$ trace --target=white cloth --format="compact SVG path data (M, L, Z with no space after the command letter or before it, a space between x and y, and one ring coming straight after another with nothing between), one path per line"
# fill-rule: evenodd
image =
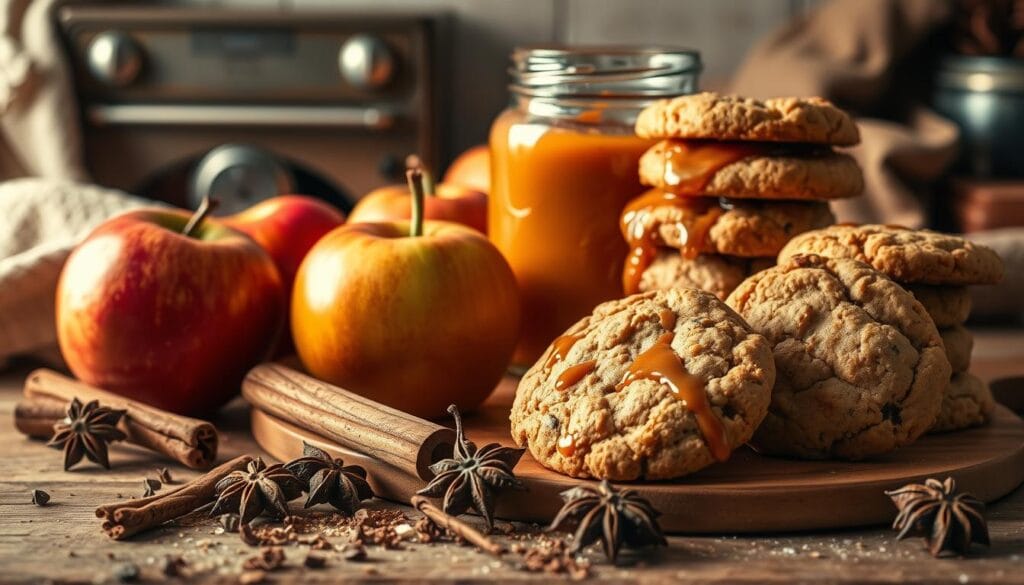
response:
M54 318L54 297L59 273L68 254L97 224L120 211L150 202L120 192L79 183L88 179L84 163L79 118L68 62L56 30L54 10L59 0L0 0L0 179L24 178L0 183L0 364L13 355L28 354L51 359L57 354Z
M68 63L55 26L54 8L58 0L0 0L0 134L0 178L32 176L66 180L82 181L89 178L85 169L78 113Z
M18 179L0 183L0 362L13 355L33 353L39 355L53 352L56 340L54 301L57 281L64 262L70 252L95 226L119 211L153 203L118 191L70 182L44 179Z

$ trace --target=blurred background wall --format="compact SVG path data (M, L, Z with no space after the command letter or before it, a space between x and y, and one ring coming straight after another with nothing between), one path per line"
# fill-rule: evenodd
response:
M299 10L431 11L447 12L451 17L453 59L448 142L452 152L457 153L474 144L485 142L491 120L504 106L507 99L507 76L505 68L510 50L517 44L545 43L600 44L671 44L695 48L701 51L706 66L701 85L705 88L721 87L738 67L747 51L758 39L816 4L816 0L396 0L357 1L331 0L178 0L169 4L221 7L291 8Z

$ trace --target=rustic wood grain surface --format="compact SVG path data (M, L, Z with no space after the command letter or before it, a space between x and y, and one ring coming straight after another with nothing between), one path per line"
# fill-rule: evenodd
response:
M71 472L62 472L60 453L17 434L10 421L27 367L15 367L0 374L0 516L0 582L116 583L116 570L126 562L139 566L143 583L166 581L160 568L166 558L180 555L187 563L191 582L235 583L244 560L256 552L233 534L221 533L213 521L199 518L151 532L125 543L106 540L93 513L98 504L142 495L144 478L153 476L155 467L168 465L176 480L186 480L196 473L151 457L147 452L119 445L111 450L112 471L86 465ZM872 583L1024 583L1024 489L1017 490L988 509L992 547L966 559L931 559L917 540L897 542L886 527L862 530L736 537L732 536L671 537L669 548L652 555L629 559L627 566L609 567L597 553L588 555L594 562L591 579L631 583L807 582ZM471 582L552 581L552 576L523 572L514 565L454 544L407 544L397 551L370 546L368 562L346 562L341 552L327 552L327 567L315 570L302 567L307 546L285 547L286 568L269 574L268 583L333 582ZM978 331L973 370L986 379L1024 375L1024 330L1004 331ZM248 435L246 406L236 402L216 422L224 432L221 459L259 451ZM45 489L53 498L47 507L31 504L31 489ZM394 508L394 504L374 501L372 508ZM418 515L406 506L405 511L413 521ZM330 539L340 545L346 539L341 536Z

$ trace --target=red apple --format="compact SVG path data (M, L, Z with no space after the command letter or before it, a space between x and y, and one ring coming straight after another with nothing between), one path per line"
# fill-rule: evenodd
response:
M191 220L188 212L162 209L147 209L128 212L102 223L69 257L59 279L56 302L56 316L60 349L72 372L85 382L167 410L190 415L207 415L237 394L245 372L268 355L282 324L285 307L285 292L274 262L253 240L217 221L202 218L206 208Z
M487 234L487 197L485 193L462 185L441 183L435 186L429 178L429 174L424 172L426 178L424 212L425 219L455 222L473 228L482 233ZM349 216L349 223L388 222L410 219L412 206L410 188L405 185L393 185L377 189L364 196L357 204ZM419 166L414 156L409 158L413 160L411 166Z
M261 202L240 213L223 218L224 223L252 237L272 258L282 277L289 292L299 266L309 249L324 235L343 223L345 218L342 212L333 206L319 199L300 195L282 195Z
M351 223L328 234L313 247L299 269L293 293L291 312L293 337L301 361L312 375L418 416L440 417L451 402L467 411L479 405L492 391L505 371L517 339L519 323L519 299L513 272L497 249L479 232L450 222L422 221L422 212L410 222Z
M265 200L242 212L222 219L228 225L251 236L272 258L282 278L286 295L290 297L296 273L300 264L311 247L324 235L345 222L345 217L341 211L322 200L300 195L283 195ZM279 356L293 353L293 344L286 312L286 322L274 355Z
M471 189L480 191L486 194L490 193L490 153L488 145L477 145L465 151L456 158L448 168L443 178L444 183L461 185Z

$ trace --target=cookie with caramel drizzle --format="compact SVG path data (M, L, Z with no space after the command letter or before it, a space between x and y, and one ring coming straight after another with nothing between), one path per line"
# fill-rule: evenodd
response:
M642 294L604 303L558 338L521 380L511 414L512 438L544 466L575 477L591 477L620 481L679 477L728 458L733 450L747 441L767 411L775 372L769 344L712 294L694 289L676 289Z

